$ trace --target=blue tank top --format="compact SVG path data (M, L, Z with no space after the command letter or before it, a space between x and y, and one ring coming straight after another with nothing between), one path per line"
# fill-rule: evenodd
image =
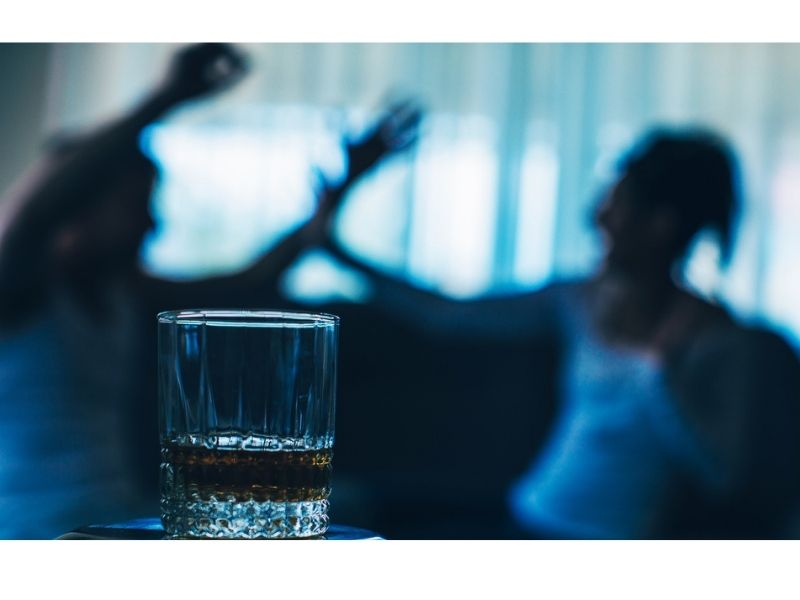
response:
M676 477L688 473L711 486L716 485L717 471L710 456L679 413L666 383L663 366L658 359L639 352L609 346L593 331L576 287L565 287L559 304L566 344L563 367L561 406L555 425L543 450L522 478L512 487L509 498L512 512L517 521L538 532L568 538L640 538L652 536L663 516L665 498Z

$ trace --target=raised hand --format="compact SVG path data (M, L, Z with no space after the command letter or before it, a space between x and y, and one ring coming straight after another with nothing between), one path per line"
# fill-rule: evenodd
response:
M186 47L179 51L172 59L162 90L174 103L178 103L222 90L231 86L241 79L247 70L245 57L232 45L221 43L205 43Z
M306 226L307 244L321 244L325 246L335 243L330 234L330 226L348 191L358 179L383 159L414 144L418 136L418 127L422 117L422 109L414 101L406 101L392 105L360 138L347 140L345 144L348 164L346 177L336 185L328 181L320 170L313 171L317 200L317 211Z
M415 102L407 100L391 106L382 117L359 138L355 140L347 140L346 145L348 169L344 185L348 186L370 169L383 158L391 154L409 147L416 142L418 134L418 128L422 115L422 110Z

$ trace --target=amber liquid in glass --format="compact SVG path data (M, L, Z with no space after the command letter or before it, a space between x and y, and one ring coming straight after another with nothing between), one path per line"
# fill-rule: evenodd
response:
M331 490L332 448L310 448L300 440L276 440L261 438L259 447L247 447L247 438L237 436L234 444L219 444L220 436L208 436L187 440L162 442L161 483L161 515L166 533L176 537L233 537L256 538L307 537L321 535L328 527L328 499Z
M162 464L174 470L175 484L184 488L183 493L205 499L216 498L220 500L290 502L326 500L330 494L332 467L332 449L288 450L274 450L212 449L204 447L165 444L162 450Z

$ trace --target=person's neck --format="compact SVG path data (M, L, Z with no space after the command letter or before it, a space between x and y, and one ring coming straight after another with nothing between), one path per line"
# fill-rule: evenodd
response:
M637 276L605 269L596 279L593 311L596 322L602 334L610 340L637 345L647 345L657 333L661 324L681 292L669 274L657 274L645 276Z
M680 291L668 269L660 270L654 269L648 273L629 273L611 268L605 268L597 278L597 282L604 286L614 289L628 297L649 304L659 304L662 300L667 300Z

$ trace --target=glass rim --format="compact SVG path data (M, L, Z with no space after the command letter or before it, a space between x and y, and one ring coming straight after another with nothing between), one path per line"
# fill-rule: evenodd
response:
M181 309L158 312L157 317L158 324L189 325L197 324L245 327L249 326L296 327L324 327L337 326L340 320L338 316L327 313L316 313L300 311L291 311L267 309Z

